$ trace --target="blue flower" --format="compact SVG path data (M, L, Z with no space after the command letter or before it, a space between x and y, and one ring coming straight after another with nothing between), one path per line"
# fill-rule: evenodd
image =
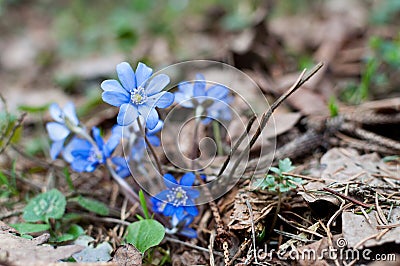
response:
M189 227L189 226L193 221L194 217L190 215L185 215L179 220L176 215L173 215L171 219L171 223L173 227L174 228L178 228L178 234L185 236L189 238L197 238L197 233L194 229Z
M62 149L65 141L70 134L72 128L77 128L79 124L74 105L72 102L68 102L62 110L57 103L51 104L49 108L50 114L55 121L56 122L50 122L46 124L46 128L50 138L53 142L50 151L50 155L53 160L58 156Z
M217 120L231 120L231 115L229 105L233 99L229 94L228 88L222 85L214 85L206 89L206 82L204 76L200 74L196 74L196 80L192 83L187 81L181 82L178 86L178 90L175 94L175 102L184 107L195 109L196 116L203 116L202 122L207 125L212 119Z
M118 124L122 126L132 124L140 114L146 121L146 127L152 129L156 127L159 117L155 107L162 108L166 108L172 104L174 100L174 96L171 92L161 91L167 86L170 81L169 77L164 74L157 75L148 82L153 70L142 63L138 63L136 74L128 63L123 62L117 65L116 69L120 83L116 80L106 80L102 82L101 87L104 91L102 95L102 99L109 104L120 108L117 120Z
M117 157L113 157L111 160L116 167L115 171L121 178L125 178L130 175L130 172L128 164L125 158L123 157L119 157L119 156Z
M95 141L95 144L85 139L73 138L67 146L64 151L64 155L67 161L70 161L72 169L78 172L91 172L95 170L98 165L104 164L106 160L110 157L112 153L119 143L120 139L118 136L112 135L109 139L107 143L105 143L100 135L100 130L95 127L92 130L92 134Z
M197 216L198 214L198 210L195 206L194 199L199 196L199 191L191 188L194 182L196 177L193 173L190 172L183 175L179 183L175 179L171 174L164 174L164 181L167 189L162 191L152 198L153 210L158 213L161 213L166 216L175 216L180 222L186 215Z

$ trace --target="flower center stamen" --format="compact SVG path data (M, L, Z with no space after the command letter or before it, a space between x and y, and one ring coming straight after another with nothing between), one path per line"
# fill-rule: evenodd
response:
M169 203L173 204L175 206L185 206L188 199L187 192L181 187L175 187L177 188L172 188L166 196Z
M137 88L132 91L131 92L131 101L135 104L142 104L147 101L147 96L145 91L144 88L140 87L138 88Z
M93 163L96 162L102 162L103 160L103 158L101 154L97 152L95 151L97 150L92 150L89 155L88 159L87 159L88 161Z

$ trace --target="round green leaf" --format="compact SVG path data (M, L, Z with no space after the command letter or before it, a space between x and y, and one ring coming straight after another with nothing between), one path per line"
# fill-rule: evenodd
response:
M24 208L23 217L26 221L30 222L34 222L41 221L48 222L48 219L52 218L56 219L60 219L63 215L65 211L66 201L65 196L61 192L56 189L53 189L49 191L38 195L29 201L28 205Z
M135 246L142 254L151 247L158 245L163 239L165 234L165 230L164 226L157 221L152 219L146 219L139 221L135 222L129 225L127 229L127 234L125 237L125 241Z

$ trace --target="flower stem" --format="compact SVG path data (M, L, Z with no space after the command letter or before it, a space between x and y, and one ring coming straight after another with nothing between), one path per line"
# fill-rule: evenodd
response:
M161 176L162 174L163 176L163 172L160 161L155 151L153 146L151 144L146 135L145 130L144 131L142 124L140 123L139 116L137 119L138 126L139 124L140 132L142 132L144 138L148 148L149 148L150 152L152 155L156 163L158 170Z
M215 120L212 121L212 122L214 137L217 144L217 153L219 156L223 156L224 155L224 151L223 151L221 135L219 123Z
M200 123L200 119L197 119L196 117L195 122L194 134L193 141L193 145L191 157L192 163L191 169L194 170L196 165L196 161L198 150L198 132Z

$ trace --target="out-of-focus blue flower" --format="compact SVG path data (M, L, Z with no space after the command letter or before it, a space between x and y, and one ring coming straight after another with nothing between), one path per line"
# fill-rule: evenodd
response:
M132 159L136 162L141 162L145 151L146 145L145 140L138 124L136 120L135 122L128 126L115 126L112 130L114 134L121 136L128 144L131 148L131 153L128 159ZM156 146L156 147L160 145L160 140L157 134L162 128L164 124L162 120L159 120L155 128L150 130L151 129L145 128L146 136L149 141L151 145ZM144 119L138 119L142 124L142 129L144 125Z
M115 171L121 178L125 178L130 175L130 172L128 164L125 158L123 157L118 157L120 156L111 158L111 160L116 167Z
M50 122L46 124L46 128L50 138L53 142L50 151L50 155L53 160L58 156L62 149L66 139L70 134L72 129L77 128L79 124L74 105L72 102L68 102L62 110L57 103L51 104L49 108L50 114L55 121L56 122Z
M174 100L174 96L171 92L161 91L167 86L170 81L169 77L164 74L157 75L147 83L153 72L151 68L142 63L137 63L136 74L127 62L121 62L116 68L119 80L106 80L102 82L101 87L104 91L102 95L102 99L109 104L120 108L117 120L118 124L122 126L128 125L133 123L140 114L146 121L146 127L152 129L156 127L159 117L155 107L162 108L166 108L172 104Z
M173 227L174 228L178 228L178 234L185 236L189 238L197 238L197 233L194 229L189 227L189 226L193 221L194 217L190 215L185 215L179 220L176 215L173 215L171 219L171 224Z
M177 221L181 221L187 214L193 216L198 216L198 210L195 206L194 200L199 196L199 191L191 188L194 182L196 177L193 173L190 172L183 175L179 183L175 179L171 174L164 174L164 181L167 189L162 191L152 198L153 210L158 213L161 213L166 216L176 216Z
M195 110L197 116L202 116L202 122L207 125L212 120L225 120L227 121L231 119L231 112L229 106L233 99L229 94L228 88L222 85L214 85L208 88L204 77L202 74L196 74L196 81L192 82L185 81L180 83L178 86L178 90L175 94L175 102L184 107L196 109Z
M70 141L64 151L64 156L71 164L72 169L78 172L91 172L95 170L98 165L105 163L106 159L110 157L112 153L119 143L120 139L118 136L112 135L109 139L107 143L105 143L100 135L100 130L95 127L92 130L92 134L95 141L95 144L85 139L75 138Z

